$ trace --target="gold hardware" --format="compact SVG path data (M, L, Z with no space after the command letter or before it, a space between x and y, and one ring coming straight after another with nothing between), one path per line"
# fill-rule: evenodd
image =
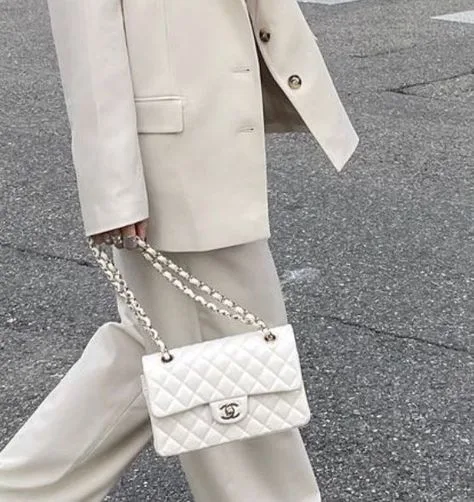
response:
M171 353L167 352L163 354L161 360L162 358L162 362L166 363L171 362L174 358L174 357Z
M259 33L259 37L262 42L266 43L270 40L271 36L270 32L264 29L260 29Z
M300 88L302 84L302 80L300 76L296 75L291 75L288 80L289 87L293 89L298 89Z
M276 340L276 336L272 333L270 332L266 334L265 334L264 338L266 342L274 341Z

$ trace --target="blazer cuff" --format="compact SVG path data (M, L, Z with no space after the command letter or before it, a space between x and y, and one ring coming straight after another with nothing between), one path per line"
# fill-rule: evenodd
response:
M100 218L96 218L95 221L88 221L83 215L84 228L86 237L112 230L136 223L149 218L148 202L142 200L140 201L136 201L133 211L129 211L125 212L123 208L117 212L111 212L107 214L103 214Z

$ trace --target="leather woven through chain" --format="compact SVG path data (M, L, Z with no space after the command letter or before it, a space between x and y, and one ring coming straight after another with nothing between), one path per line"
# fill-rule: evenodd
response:
M271 331L261 319L225 296L221 292L198 279L140 238L137 238L138 248L146 260L171 284L193 300L211 311L221 315L255 327L265 336L272 335ZM118 295L124 299L141 326L157 345L161 355L170 353L168 349L156 330L153 328L151 320L130 289L122 275L109 256L100 246L95 244L92 238L88 238L88 244L97 262L116 291ZM212 302L206 300L202 295L198 295L189 287L182 282L186 281L191 285L208 295L224 306L231 309L233 313L225 308L219 308Z

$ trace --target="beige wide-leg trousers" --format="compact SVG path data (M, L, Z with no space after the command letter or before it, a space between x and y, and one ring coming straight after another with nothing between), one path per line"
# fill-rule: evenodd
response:
M130 463L151 439L151 432L147 413L140 386L141 358L144 353L155 351L153 343L135 328L132 316L122 299L117 296L117 301L121 322L109 322L99 327L79 359L0 454L0 502L93 502L102 500ZM195 501L200 502L320 502L318 487L298 428L287 431L183 454L179 457ZM167 253L173 260L261 317L271 326L285 324L287 320L279 282L267 240L205 252ZM232 334L248 331L248 327L205 310L170 285L136 251L114 250L115 261L161 335L170 348Z

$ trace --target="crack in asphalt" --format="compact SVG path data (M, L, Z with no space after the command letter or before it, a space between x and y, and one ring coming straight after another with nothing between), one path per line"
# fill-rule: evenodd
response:
M336 316L326 315L321 315L322 318L348 326L360 328L375 334L398 339L410 340L448 350L472 355L469 350L461 347L446 344L441 342L437 342L414 336L401 335L394 332L384 330L341 318ZM29 254L42 258L50 259L61 260L92 268L97 268L97 265L84 259L69 258L62 256L14 245L10 243L0 243L0 248L2 247ZM0 326L13 328L12 324L4 323L0 323Z
M93 263L84 259L71 258L33 249L20 246L14 245L10 243L0 243L0 248L5 248L36 256L41 258L61 260L69 262L75 263L81 266L85 266L93 268L98 267Z
M320 317L348 326L360 328L375 334L398 339L406 340L410 340L448 350L473 355L469 350L465 348L434 341L414 336L402 335L378 328L376 328L360 323L354 321L346 320L336 316L327 315L323 315Z
M395 54L400 53L404 51L412 49L416 47L416 44L408 46L395 48L367 54L351 54L350 57L360 59L364 59L381 56Z
M474 75L474 69L469 70L469 71L454 75L437 79L421 82L410 84L404 84L398 87L385 89L385 92L391 92L405 95L411 93L406 91L410 89L440 82L444 82L457 79L458 78L470 75Z

